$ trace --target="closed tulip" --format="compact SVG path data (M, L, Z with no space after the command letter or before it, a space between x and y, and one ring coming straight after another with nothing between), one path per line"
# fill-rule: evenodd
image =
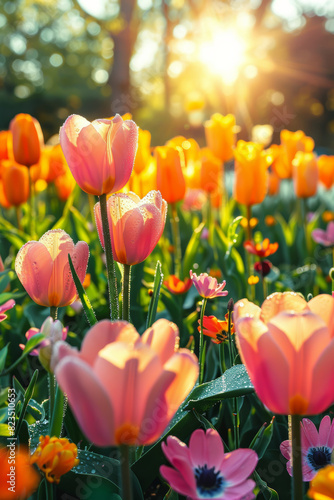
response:
M13 157L12 132L5 130L4 131L0 131L0 160L12 159Z
M234 115L230 114L224 116L218 113L215 113L210 120L206 121L204 125L205 129L205 134L207 145L211 150L215 156L224 162L233 158L233 150L235 143L235 130L236 124Z
M163 198L169 203L175 203L184 199L186 187L183 169L185 165L184 160L184 154L182 148L167 146L155 147L155 155L157 162L157 188L161 193Z
M334 182L334 156L321 155L318 159L319 181L327 188L325 189L330 189L332 186Z
M299 295L292 292L274 293L265 300L261 308L245 299L236 302L234 312L234 320L239 351L259 398L273 413L286 414L312 415L320 413L327 409L334 401L334 298L329 295L320 295L307 302Z
M54 181L54 184L56 188L57 194L60 200L62 201L66 201L73 190L76 184L75 180L72 175L70 171L67 166L66 172L61 175L57 176Z
M44 145L44 140L42 130L38 120L27 114L22 113L15 116L10 123L10 129L12 133L14 158L17 163L24 165L28 167L38 163L43 145Z
M87 243L80 241L75 245L69 235L64 231L59 229L49 231L42 236L39 241L30 241L23 246L18 253L15 262L15 270L22 284L34 302L45 307L60 307L69 305L76 299L77 294L74 282L71 273L68 260L68 254L70 254L74 267L82 284L85 277L89 254L89 249Z
M211 193L222 187L224 168L222 162L218 158L213 155L212 151L208 148L203 148L200 153L201 159L201 173L200 177L201 181L201 187L205 192Z
M111 240L113 255L115 260L123 264L132 265L142 262L153 250L160 238L163 232L165 224L167 209L167 202L162 197L159 191L151 191L142 200L135 193L118 193L113 195L108 199L107 206ZM95 204L95 215L97 228L102 246L104 247L104 238L102 228L101 212L100 203Z
M234 199L239 203L249 206L262 202L266 195L268 187L268 174L267 170L271 162L272 158L267 152L263 150L263 146L259 144L239 140L234 153L235 159Z
M292 163L293 165L293 176L294 190L297 197L302 198L310 197L315 195L317 191L318 179L319 175L317 161L315 156L313 153L309 153L297 152L297 153Z
M112 120L102 119L95 120L91 123L80 115L70 115L60 130L60 143L67 162L74 178L83 191L98 196L118 191L128 182L132 171L137 148L138 136L137 124L130 120L124 120L117 114Z
M280 136L284 157L285 172L283 175L283 169L281 170L282 174L282 178L292 178L293 169L292 162L295 156L298 151L307 152L312 152L314 148L314 140L310 137L306 136L304 132L300 130L293 132L284 129L281 131Z
M140 129L138 131L138 148L134 163L134 173L139 174L149 165L151 158L151 150L150 146L151 140L151 135L149 131Z
M159 438L180 405L195 383L198 375L198 359L186 349L178 349L178 330L176 325L164 319L160 319L140 336L132 325L124 321L111 322L107 320L100 321L91 328L85 336L79 353L63 342L57 343L52 364L56 378L61 388L67 395L69 404L82 430L88 439L99 446L126 445L144 445L151 444Z
M2 163L2 174L3 190L5 198L7 199L10 206L18 206L23 203L27 201L29 197L29 175L27 167L19 164L12 160L4 160Z

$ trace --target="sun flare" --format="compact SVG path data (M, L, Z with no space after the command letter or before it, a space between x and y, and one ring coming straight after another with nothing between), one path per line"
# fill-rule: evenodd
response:
M232 30L226 30L213 35L210 41L202 43L199 50L199 57L200 61L209 67L211 72L221 76L224 83L229 85L234 83L238 77L240 68L245 62L246 43L236 31Z

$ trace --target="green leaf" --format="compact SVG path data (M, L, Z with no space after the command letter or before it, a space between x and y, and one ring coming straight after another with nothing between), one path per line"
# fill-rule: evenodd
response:
M243 217L242 216L238 216L229 224L228 231L227 240L228 238L228 248L227 253L230 254L230 252L235 243L237 242L238 236L237 230Z
M158 304L161 286L163 281L164 276L161 271L161 264L158 260L156 267L154 278L153 294L149 305L147 317L146 328L150 328L155 320Z
M186 248L184 255L183 264L183 275L189 277L189 272L192 268L195 261L196 263L196 254L200 243L200 239L202 231L205 225L204 221L195 229Z
M88 297L77 274L72 262L70 254L68 254L68 258L71 272L76 288L78 294L82 303L84 311L86 315L89 325L93 326L97 321L95 314Z
M265 499L266 500L279 500L279 497L276 491L270 488L265 481L262 480L262 479L256 471L255 470L253 474L257 485L262 494Z
M53 413L52 416L50 414L51 424L50 435L59 437L60 436L63 423L64 407L64 395L58 384L57 384L56 394Z
M264 455L271 441L273 434L273 430L274 416L273 418L268 426L265 424L260 428L258 432L253 439L249 446L249 448L253 449L257 454L260 460Z
M8 352L8 348L9 344L8 343L5 347L0 350L0 373L2 372L5 366L7 356Z
M241 365L236 365L225 371L223 376L211 381L196 387L191 393L189 397L188 402L184 410L190 410L194 409L199 412L203 412L215 405L217 403L224 399L241 396L254 392L254 388L250 380L244 365L240 364Z
M18 436L20 432L20 429L24 419L27 407L29 402L32 397L35 386L38 376L39 371L36 369L25 392L24 399L23 403L18 422L16 426L15 432L15 436Z
M33 399L31 399L27 407L27 413L31 414L35 420L44 420L45 416L45 411L43 407L43 406L38 403Z
M0 425L0 436L11 436L12 434L7 423L3 424L2 422Z
M45 337L42 333L38 333L40 334L33 335L28 341L25 346L24 351L23 349L23 354L27 354L30 352L45 339Z
M35 423L28 426L30 441L30 449L31 453L33 453L37 447L39 443L39 438L42 434L44 436L49 434L49 424L48 420L44 419L43 421L38 421Z

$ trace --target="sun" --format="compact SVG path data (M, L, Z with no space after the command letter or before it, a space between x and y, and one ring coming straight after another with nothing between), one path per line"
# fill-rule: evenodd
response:
M234 83L238 77L241 66L245 63L246 43L236 31L232 30L226 30L215 33L211 38L211 40L201 43L199 50L199 60L207 66L211 72L220 76L225 84L230 85Z

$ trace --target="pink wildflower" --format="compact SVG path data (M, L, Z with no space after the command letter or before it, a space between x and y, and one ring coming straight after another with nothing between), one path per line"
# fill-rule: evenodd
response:
M211 299L217 297L226 296L228 293L228 291L223 291L226 285L226 281L224 281L218 285L217 279L210 276L206 273L202 273L198 276L190 270L190 276L198 292L202 297Z

